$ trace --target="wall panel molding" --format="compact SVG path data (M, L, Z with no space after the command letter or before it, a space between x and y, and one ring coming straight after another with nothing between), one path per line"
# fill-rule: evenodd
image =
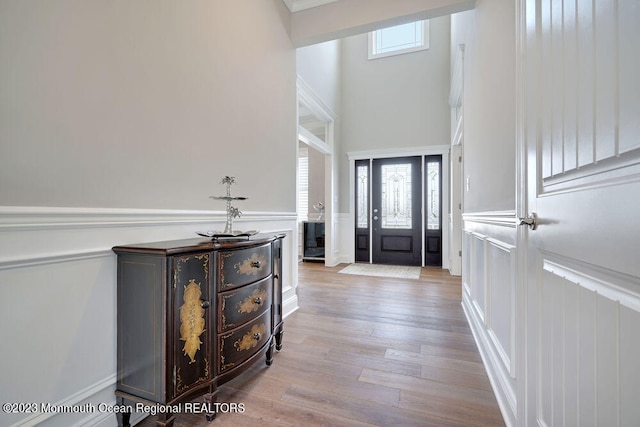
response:
M39 266L49 264L55 264L68 262L80 261L97 258L110 258L116 255L110 250L96 250L98 251L76 252L60 253L56 254L40 255L36 255L28 257L0 260L0 270L14 268L25 268Z
M65 405L114 403L116 327L116 256L111 249L115 245L178 239L198 238L197 231L224 229L226 214L218 211L198 211L17 207L0 207L0 306L3 322L21 328L4 328L0 333L0 341L19 344L19 351L12 345L0 347L0 359L6 362L0 370L4 386L0 393L0 400L13 402L11 396L23 396L20 400ZM233 223L240 230L255 229L263 233L287 235L283 243L283 313L285 317L297 309L296 214L287 212L247 212ZM19 426L35 425L107 426L115 424L115 415L96 412L88 414L0 414L0 425ZM47 348L48 366L41 364L41 348ZM33 369L16 371L13 367L30 365Z
M0 269L24 267L105 256L114 245L142 242L190 238L198 238L197 232L224 228L227 213L219 211L162 210L40 207L17 207L5 206L0 208ZM233 221L237 229L254 229L263 232L292 234L297 215L293 212L243 212L242 217Z
M97 421L105 417L105 411L99 411L98 405L113 406L117 403L114 395L116 380L116 374L107 377L67 397L56 402L45 402L44 404L50 403L52 407L78 407L91 404L94 410L90 410L81 422L76 423L73 425L87 425L89 420ZM11 425L11 427L32 426L42 423L56 415L55 411L32 414L31 415ZM101 395L106 393L110 397L106 400L100 400Z
M517 411L516 344L516 322L515 309L517 250L515 243L516 239L516 218L515 211L492 211L490 212L476 212L463 214L463 307L482 357L504 418L507 425L515 425Z
M515 211L492 211L488 212L462 213L464 223L476 223L513 228L517 226Z
M640 382L640 345L635 338L640 320L640 280L636 277L628 276L549 252L539 252L543 275L538 285L540 298L536 313L538 346L535 355L537 362L535 367L537 404L536 417L540 425L553 425L561 422L567 425L580 425L591 423L599 425L635 425L640 417L640 410L637 399L637 386Z
M225 221L226 215L225 211L179 210L116 209L106 208L77 208L0 206L0 232L10 230L31 231L31 230L72 228L158 225L174 225ZM296 217L295 212L243 212L241 217L233 221L237 223L259 220L289 220Z

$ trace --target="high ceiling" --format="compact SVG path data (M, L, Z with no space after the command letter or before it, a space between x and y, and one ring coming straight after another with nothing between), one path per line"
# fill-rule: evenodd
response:
M320 6L337 1L339 0L282 0L287 6L291 12L295 12Z

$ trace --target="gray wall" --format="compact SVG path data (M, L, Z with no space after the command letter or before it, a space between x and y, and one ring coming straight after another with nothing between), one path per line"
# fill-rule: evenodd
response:
M338 113L340 108L340 58L341 40L334 40L296 49L296 60L297 74L312 88L315 93L334 113Z
M207 197L221 192L220 177L231 174L237 178L236 192L251 198L242 204L244 210L295 211L295 52L289 38L290 14L281 0L251 1L133 1L88 2L65 0L43 0L35 1L2 1L0 12L0 205L196 209L223 209ZM270 192L259 191L257 183L270 185Z
M464 192L464 213L510 210L515 209L515 90L515 17L514 6L509 2L483 1L475 10L452 15L452 46L465 43L464 76L464 179L469 178L469 190Z
M463 145L464 157L464 178L470 178L469 189L463 189L463 207L462 304L479 349L484 356L486 370L495 385L494 391L507 425L516 425L523 406L517 401L520 396L518 383L524 379L517 376L525 370L516 367L520 360L521 346L518 336L518 286L525 280L518 268L517 255L520 249L515 226L516 190L515 128L516 124L515 2L508 0L477 0L475 9L452 16L452 52L456 51L458 45L464 43Z
M244 213L234 229L283 233L283 314L297 309L297 275L295 222L296 120L295 50L289 38L290 13L281 0L186 0L86 1L72 0L0 1L0 319L1 401L81 405L115 404L116 362L116 257L110 248L122 244L196 237L195 231L224 229L224 204L208 197L225 193L219 179L230 174L237 178L234 194L250 197L237 205ZM0 414L0 425L80 426L111 427L116 423L114 414L97 411L89 414Z
M431 145L446 145L450 143L450 111L448 103L450 72L450 18L446 16L430 19L430 49L422 51L372 60L367 60L367 33L343 39L342 60L342 109L341 144L338 149L340 190L339 212L349 212L349 167L347 153L355 151L415 147Z

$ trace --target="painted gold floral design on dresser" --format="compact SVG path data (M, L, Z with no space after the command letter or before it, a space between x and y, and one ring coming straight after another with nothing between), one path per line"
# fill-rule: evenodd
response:
M184 384L181 373L181 368L177 368L176 373L176 392L181 393L190 387L190 384ZM204 358L204 371L203 376L199 377L196 382L197 383L206 382L209 378L209 362L207 358Z
M263 305L267 298L267 290L264 288L258 288L253 291L251 295L238 304L238 312L242 314L246 314L254 312L258 310Z
M179 309L181 325L180 326L180 340L185 342L183 349L184 354L190 358L190 364L195 362L195 356L201 345L200 337L204 331L205 321L204 317L205 311L201 304L201 297L202 293L200 284L196 283L194 279L190 279L189 283L185 288L183 296L184 303Z
M266 258L264 255L260 255L256 253L253 253L250 258L246 259L241 262L234 264L234 268L237 272L239 274L250 276L257 276L266 265Z
M252 322L228 332L228 333L219 335L219 348L220 354L219 365L219 372L223 372L240 364L248 358L252 356L257 349L269 342L271 330L271 312L267 310Z
M248 284L266 277L271 274L271 247L268 245L266 245L235 251L221 252L218 256L218 260L220 268L219 274L218 289L223 290L230 289Z
M257 346L261 339L265 334L267 330L266 326L263 322L262 324L254 324L251 329L238 340L234 343L234 347L235 347L237 351L249 350Z

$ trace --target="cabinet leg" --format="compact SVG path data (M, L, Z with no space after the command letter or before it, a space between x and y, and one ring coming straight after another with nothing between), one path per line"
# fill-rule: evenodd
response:
M156 426L159 427L172 427L175 419L175 414L168 412L170 413L164 413L159 415L157 420L156 421Z
M217 387L210 393L203 395L204 401L208 405L209 411L205 415L206 421L213 421L216 417L215 404L217 400Z
M281 325L275 335L276 343L276 350L279 351L282 349L282 341L284 332L282 327Z
M131 413L129 412L117 412L116 415L118 426L119 427L131 427L130 424L130 419ZM125 407L125 399L122 397L117 397L117 405L121 407Z
M269 346L266 353L266 365L269 366L272 364L273 355L275 344L275 340L273 339L270 340Z

